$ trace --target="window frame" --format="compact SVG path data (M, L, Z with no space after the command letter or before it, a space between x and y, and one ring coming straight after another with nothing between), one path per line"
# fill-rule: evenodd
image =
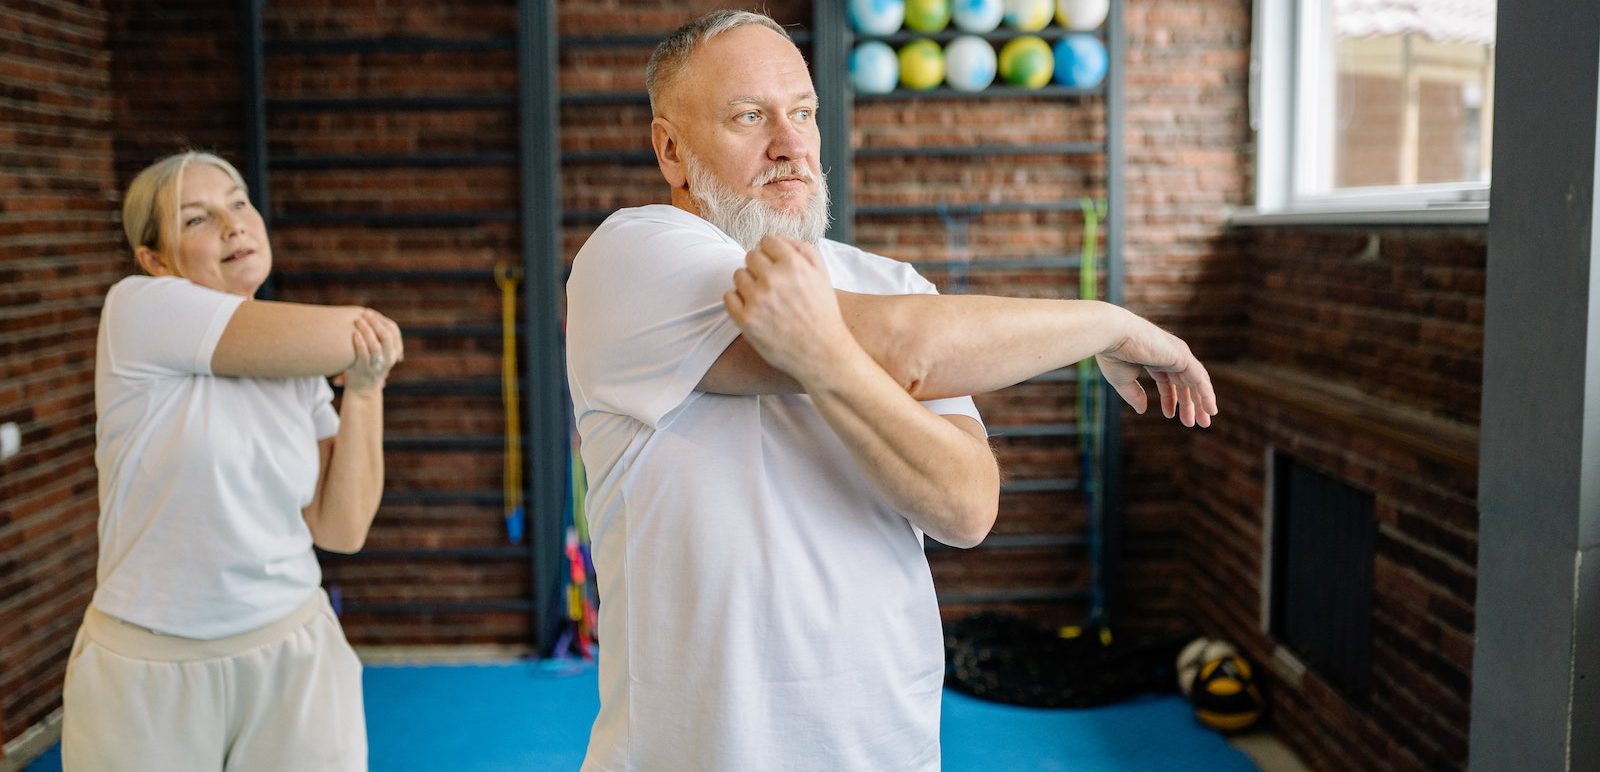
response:
M1329 70L1305 65L1313 58L1330 58L1321 33L1332 0L1254 0L1249 89L1249 122L1255 137L1256 184L1254 206L1231 213L1230 222L1238 225L1404 223L1487 224L1489 183L1469 182L1353 188L1317 194L1302 193L1302 181L1326 174L1329 157L1301 150L1323 140L1300 129L1317 125L1318 100L1300 100L1298 96L1323 86L1315 81Z

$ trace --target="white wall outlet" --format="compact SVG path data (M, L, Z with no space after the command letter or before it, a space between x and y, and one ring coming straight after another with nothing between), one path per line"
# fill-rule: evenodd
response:
M0 461L8 460L20 452L21 444L21 434L19 425L15 422L7 422L0 425Z

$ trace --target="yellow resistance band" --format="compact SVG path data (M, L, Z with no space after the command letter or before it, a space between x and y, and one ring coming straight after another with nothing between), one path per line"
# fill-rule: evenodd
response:
M500 287L502 299L502 398L505 416L505 443L503 485L506 526L509 539L514 544L520 543L523 529L522 474L518 372L517 363L516 302L518 271L503 264L496 264L495 281Z

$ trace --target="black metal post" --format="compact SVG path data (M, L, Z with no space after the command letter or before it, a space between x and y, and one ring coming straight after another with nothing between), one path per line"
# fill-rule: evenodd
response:
M1110 2L1106 31L1109 65L1105 84L1107 127L1106 145L1107 161L1106 193L1107 197L1105 273L1107 302L1118 305L1123 304L1124 198L1124 77L1126 49L1123 0ZM1100 531L1099 580L1104 622L1110 625L1120 608L1120 558L1123 527L1121 401L1114 390L1103 381L1099 384L1102 420L1097 510L1091 517L1098 517Z
M569 452L559 302L562 289L563 263L560 250L559 155L559 118L557 88L556 27L553 0L518 0L518 100L520 136L520 176L522 196L521 240L523 263L525 324L524 351L529 447L525 459L526 504L532 557L532 623L535 645L541 654L549 653L563 617L558 613L567 459Z
M827 237L846 243L852 242L855 213L851 191L852 150L850 144L850 127L852 119L852 94L847 82L850 33L843 3L824 1L815 3L813 18L811 72L820 105L818 116L822 145L820 162L827 176L832 217Z

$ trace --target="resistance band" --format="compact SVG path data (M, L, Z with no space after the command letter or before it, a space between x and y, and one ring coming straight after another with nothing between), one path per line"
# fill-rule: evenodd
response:
M1103 406L1102 391L1096 361L1091 357L1077 363L1077 378L1079 397L1079 425L1078 444L1081 479L1090 521L1090 550L1092 574L1090 620L1103 623L1104 595L1102 588L1101 533L1103 513L1098 512L1099 497L1096 458L1101 449L1099 440ZM1084 219L1083 241L1080 256L1079 297L1088 300L1097 299L1099 276L1097 261L1098 233L1099 224L1106 214L1106 201L1083 197L1081 203ZM1100 631L1105 643L1109 643L1109 630L1102 625Z
M525 523L523 495L520 426L520 403L518 379L516 322L515 318L518 272L504 264L496 264L495 281L500 286L502 301L502 399L505 417L505 440L503 485L504 515L507 538L514 546L522 542Z

